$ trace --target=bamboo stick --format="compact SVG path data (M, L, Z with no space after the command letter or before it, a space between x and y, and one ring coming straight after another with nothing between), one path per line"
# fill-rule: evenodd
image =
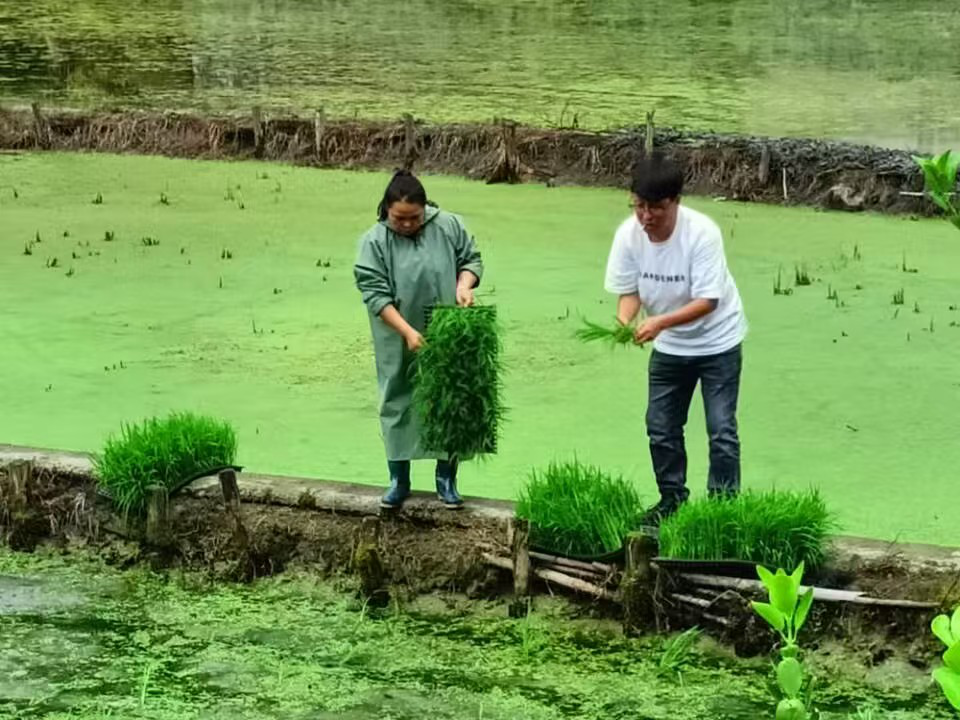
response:
M551 555L545 553L530 551L530 557L550 563L606 574L612 574L614 570L613 566L595 561L587 562Z
M616 602L618 598L614 592L577 578L571 577L558 571L541 568L534 568L531 573L544 581L551 582L572 589ZM484 551L480 556L487 564L507 570L513 571L513 561L509 558L493 555Z

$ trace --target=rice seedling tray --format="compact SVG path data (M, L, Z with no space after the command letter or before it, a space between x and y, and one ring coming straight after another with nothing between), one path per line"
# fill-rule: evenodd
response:
M236 465L217 465L217 466L193 473L171 486L168 490L168 494L172 496L194 481L200 478L215 475L224 470L232 469L237 472L241 472L244 466ZM100 496L110 500L114 499L108 488L97 483L97 494Z
M757 575L756 568L758 563L733 559L719 560L678 559L658 556L652 559L659 567L677 572L733 577L747 579L756 579Z

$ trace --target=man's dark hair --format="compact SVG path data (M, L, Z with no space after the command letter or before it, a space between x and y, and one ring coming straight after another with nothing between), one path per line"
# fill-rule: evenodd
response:
M383 198L378 207L378 216L381 221L386 220L389 208L394 202L402 201L423 206L428 204L426 192L419 179L408 170L400 169L395 172L386 189Z
M674 199L680 195L683 189L684 178L682 170L674 161L659 153L641 157L635 165L633 171L630 189L639 199L650 202L656 202L667 198Z

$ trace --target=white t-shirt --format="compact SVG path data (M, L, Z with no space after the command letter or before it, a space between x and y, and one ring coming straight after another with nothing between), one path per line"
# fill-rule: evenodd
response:
M739 292L727 267L720 228L706 215L681 205L678 210L676 227L669 239L660 243L652 242L634 214L623 222L616 232L608 261L605 283L606 290L617 295L637 293L649 316L676 311L696 298L718 300L713 311L695 321L663 330L654 341L654 348L663 353L684 356L701 356L722 353L735 347L746 335L747 325Z

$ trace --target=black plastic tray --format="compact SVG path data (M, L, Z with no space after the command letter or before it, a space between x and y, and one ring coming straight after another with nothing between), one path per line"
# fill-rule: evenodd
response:
M700 560L667 558L658 556L652 559L661 567L678 572L717 575L747 579L758 579L756 568L758 563L739 560Z
M183 479L169 488L168 492L170 496L174 495L193 481L206 476L216 475L223 470L232 469L238 472L242 471L243 466L235 465L222 465L200 471ZM98 483L97 486L97 494L108 499L113 500L113 496L109 491Z

